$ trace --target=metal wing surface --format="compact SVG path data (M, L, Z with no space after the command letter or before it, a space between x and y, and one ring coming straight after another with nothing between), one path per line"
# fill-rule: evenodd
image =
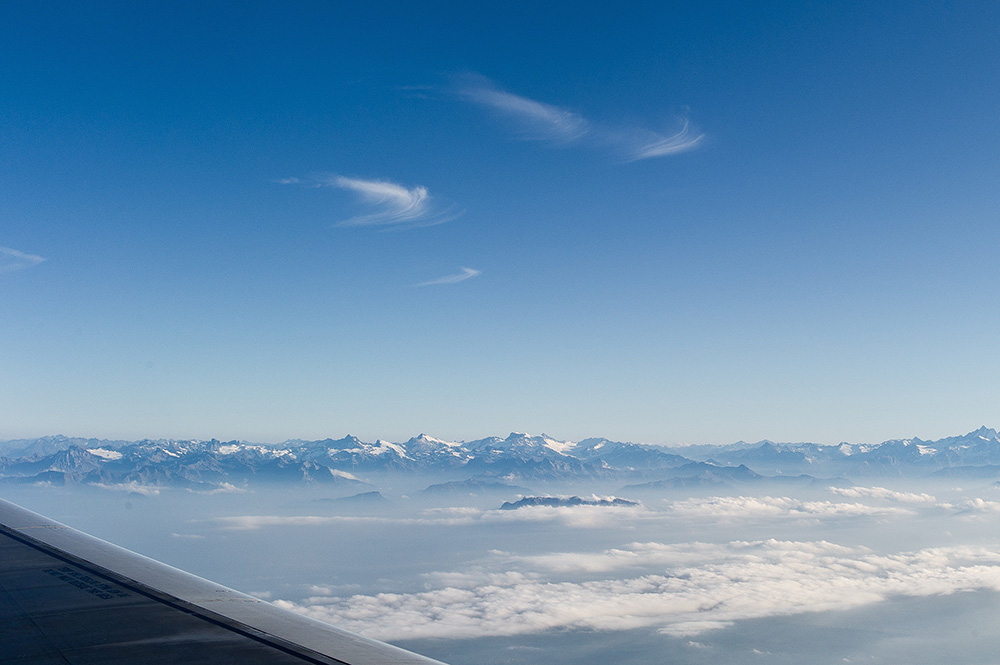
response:
M0 499L0 661L8 665L133 665L180 664L203 665L244 664L443 665L437 661L321 623L119 547L83 533Z

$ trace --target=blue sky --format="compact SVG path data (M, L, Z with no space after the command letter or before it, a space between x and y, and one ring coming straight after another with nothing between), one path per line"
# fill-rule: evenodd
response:
M876 441L895 436L944 436L998 423L998 244L1000 9L995 3L605 3L176 3L6 2L0 36L0 439L58 433L77 436L237 438L268 441L353 434L399 440L422 431L458 440L522 430L569 439L596 436L660 443L748 440Z

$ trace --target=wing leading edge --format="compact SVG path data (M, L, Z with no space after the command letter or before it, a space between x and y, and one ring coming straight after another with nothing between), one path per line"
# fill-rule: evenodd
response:
M162 664L220 665L227 663L279 665L309 663L324 665L443 665L437 661L309 619L96 538L0 499L0 657L10 665L104 665Z

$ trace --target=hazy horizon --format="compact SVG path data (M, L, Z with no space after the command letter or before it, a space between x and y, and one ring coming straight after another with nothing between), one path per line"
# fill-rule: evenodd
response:
M649 441L630 441L603 434L593 434L577 439L567 439L545 432L532 433L519 430L507 430L503 433L484 434L462 438L443 439L432 432L421 431L396 439L383 436L363 437L353 432L342 432L310 439L298 437L289 437L266 440L244 439L230 439L214 436L182 437L152 436L148 435L131 438L71 435L63 433L50 433L33 436L15 437L0 439L0 443L62 437L74 439L132 442L145 440L202 441L216 440L221 442L234 441L272 446L299 441L339 440L353 436L366 442L385 441L400 443L422 436L426 436L443 441L465 443L491 438L503 439L511 435L522 434L528 436L546 437L561 443L575 443L589 439L602 439L668 448L725 446L737 444L754 444L768 442L783 444L809 443L824 446L835 446L843 443L858 444L877 444L889 441L915 439L930 441L973 433L983 428L997 430L987 423L969 429L949 432L936 437L916 435L894 436L878 441L864 441L841 439L826 441L802 439L784 441L769 437L753 440L742 438L737 440L700 443L681 442L667 443L657 443Z

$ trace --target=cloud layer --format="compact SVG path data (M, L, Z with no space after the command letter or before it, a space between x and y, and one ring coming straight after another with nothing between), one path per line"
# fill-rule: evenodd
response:
M591 122L579 114L569 110L502 90L491 79L475 74L467 74L457 78L452 92L459 98L487 109L517 126L519 135L525 139L544 140L561 145L586 143L611 149L627 161L632 161L663 157L689 151L703 142L704 135L695 131L687 118L679 118L680 129L674 133L665 135L651 130L624 126L603 126Z
M923 596L979 589L1000 590L1000 554L978 547L935 548L884 555L862 548L849 548L823 541L805 542L765 540L713 544L698 543L682 544L642 543L594 554L569 553L512 559L503 553L494 553L493 570L471 574L439 574L428 579L452 584L416 593L364 595L345 597L312 596L300 602L276 601L280 606L380 639L429 638L464 638L535 633L553 629L614 630L652 628L677 636L694 635L741 620L799 613L849 609L898 596ZM581 581L559 580L560 574L582 570L609 572L636 571L627 576Z
M665 502L660 510L641 506L531 506L513 510L488 510L472 507L454 507L426 509L416 516L388 517L384 516L248 515L224 517L213 521L225 530L252 530L274 527L307 527L348 522L364 522L386 524L441 526L499 525L520 522L553 522L566 527L584 529L598 529L627 524L688 524L692 522L721 523L766 523L795 522L823 523L849 519L909 518L919 514L915 507L871 505L860 502L807 501L785 496L711 496ZM956 506L946 503L933 503L933 498L923 494L898 493L882 488L855 487L853 495L858 497L879 498L896 497L892 500L922 505L925 509L954 511ZM956 507L966 511L985 512L1000 511L1000 503L975 499Z
M501 524L517 522L557 522L567 527L580 528L601 528L619 524L626 520L663 519L665 515L636 507L614 507L592 506L554 507L536 506L511 511L497 510L485 510L469 507L456 507L424 510L420 516L409 517L355 516L326 516L304 515L300 516L250 515L224 517L213 520L221 528L231 530L252 530L274 527L309 527L347 522L360 523L438 526L466 526L480 524Z
M1000 553L981 546L926 547L886 553L852 543L847 545L811 538L755 538L725 542L633 542L615 548L578 551L519 552L491 550L467 565L423 575L424 589L405 593L359 593L344 589L313 587L305 599L277 601L280 606L380 639L461 638L520 635L555 630L604 630L654 629L668 635L688 637L745 620L813 612L847 610L897 597L938 595L975 590L1000 591ZM693 525L719 524L733 534L733 523L748 527L754 535L774 524L812 529L850 523L870 527L937 515L943 519L993 513L1000 504L976 499L957 504L940 503L933 496L874 487L854 487L829 490L854 501L803 500L785 496L715 496L663 502L660 508L535 507L509 511L456 508L429 510L416 517L397 519L400 523L434 526L512 525L516 522L552 522L553 528L617 529L616 533L683 533ZM268 524L313 524L346 518L255 518L227 524L232 528L254 528Z

